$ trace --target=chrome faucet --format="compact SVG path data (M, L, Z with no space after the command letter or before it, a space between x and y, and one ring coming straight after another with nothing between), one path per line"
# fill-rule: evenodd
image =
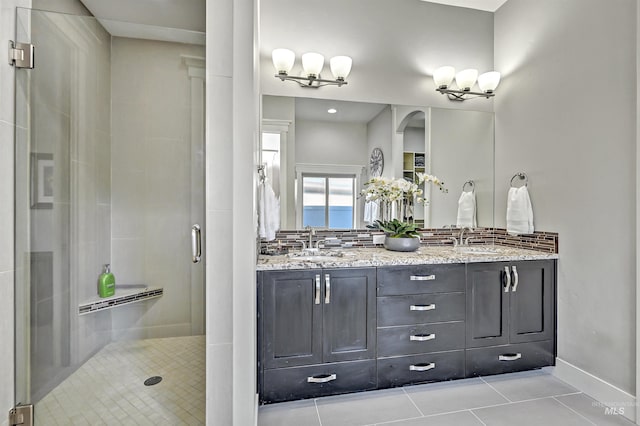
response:
M316 235L316 230L310 226L308 225L303 229L308 230L309 234L309 241L307 246L303 240L303 250L310 249L314 248L313 247L313 236Z
M473 232L473 229L465 226L461 228L459 236L458 245L468 245L468 244L470 237L468 237L465 241L463 238L465 230L468 230L469 232Z

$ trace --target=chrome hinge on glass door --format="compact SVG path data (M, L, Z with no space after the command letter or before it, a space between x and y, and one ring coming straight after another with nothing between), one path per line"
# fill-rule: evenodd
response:
M21 405L17 406L9 411L9 426L33 426L34 412L33 405L29 404L30 405Z
M23 43L15 42L9 39L9 65L19 68L34 69L34 52L35 48L33 44L27 43Z

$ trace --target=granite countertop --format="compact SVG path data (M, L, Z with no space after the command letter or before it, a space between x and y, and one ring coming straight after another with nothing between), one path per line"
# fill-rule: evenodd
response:
M485 262L557 259L559 254L502 246L477 246L470 246L469 251L464 252L449 246L421 246L416 252L399 252L389 251L383 248L349 248L339 249L343 256L327 256L322 254L336 250L322 250L317 254L300 257L293 253L286 255L258 255L257 270L275 270L359 267L432 264L467 263Z

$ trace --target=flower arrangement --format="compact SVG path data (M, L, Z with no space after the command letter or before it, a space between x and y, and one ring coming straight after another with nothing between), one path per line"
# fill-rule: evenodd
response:
M435 176L423 173L416 173L416 182L412 182L402 178L374 177L365 183L365 187L361 192L367 201L380 201L381 215L383 221L391 220L393 203L399 208L396 212L400 219L404 218L411 215L414 201L420 204L425 204L429 202L423 196L423 190L419 187L424 183L431 183L437 187L443 192L448 192L444 185L444 182Z

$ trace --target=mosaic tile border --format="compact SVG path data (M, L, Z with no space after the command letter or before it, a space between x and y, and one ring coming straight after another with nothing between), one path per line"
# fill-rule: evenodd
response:
M534 250L549 253L558 253L558 233L539 231L532 234L522 235L509 235L504 228L476 228L471 232L467 231L465 235L470 238L469 243L473 245L480 244L493 244L502 246ZM373 244L373 236L384 235L380 230L358 229L356 230L318 230L313 238L314 243L320 241L321 247L340 247L344 248L353 247L359 248L374 247L382 247L382 244ZM301 249L304 243L308 242L309 236L308 231L302 230L277 231L275 240L271 241L259 240L259 252L263 254L276 254ZM422 245L452 245L454 241L450 238L459 236L461 230L457 228L426 228L420 229Z

